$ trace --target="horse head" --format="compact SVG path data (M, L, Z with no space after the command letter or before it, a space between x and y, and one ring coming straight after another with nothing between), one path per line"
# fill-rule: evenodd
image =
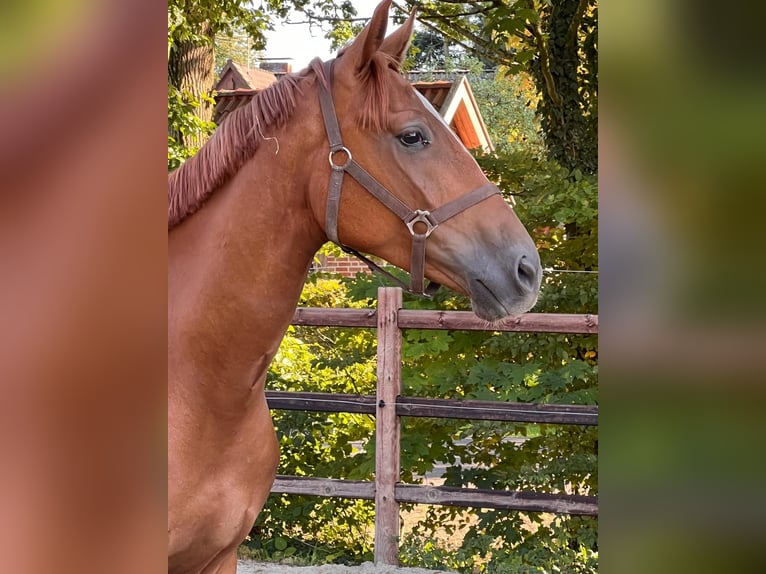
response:
M327 85L319 90L330 147L328 167L326 158L322 168L328 176L311 180L311 207L329 238L337 243L372 254L413 273L413 283L422 282L418 274L470 297L475 314L489 321L528 311L536 302L542 275L539 256L532 240L511 207L488 180L473 158L442 118L399 72L414 28L414 12L400 28L385 38L390 0L381 3L363 32L325 67Z

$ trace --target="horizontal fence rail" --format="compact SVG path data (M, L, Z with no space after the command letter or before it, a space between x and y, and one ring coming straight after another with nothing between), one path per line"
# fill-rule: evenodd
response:
M467 330L510 332L581 334L598 334L598 315L529 313L492 323L481 319L471 312L463 311L415 310L400 309L397 314L397 324L400 329ZM362 327L375 328L377 324L377 310L344 308L337 309L323 308L301 308L296 309L292 324L303 326Z
M397 502L425 504L434 504L446 506L471 507L565 514L598 515L597 497L526 492L460 488L441 486L414 485L397 483L394 488ZM376 489L375 482L277 475L272 489L273 493L374 500Z
M562 514L591 515L598 515L597 497L497 490L470 489L441 486L432 486L396 484L396 494L398 502L432 504L465 507L476 507L533 512L542 512Z
M398 316L398 324L401 329L413 328L418 329L463 330L513 332L526 332L576 334L595 334L598 330L598 315L592 315L529 313L492 323L477 317L474 313L465 311L444 311L414 310L400 309Z
M396 414L401 416L500 421L501 422L525 422L545 424L597 425L598 408L594 406L517 403L491 401L435 399L399 396L395 401ZM378 406L376 396L312 392L296 392L266 391L269 409L298 410L318 412L342 412L374 415Z
M399 503L411 503L598 516L598 497L592 496L402 484L399 480L400 454L399 449L400 417L423 417L592 426L598 425L598 406L516 403L493 401L433 399L401 396L401 357L402 329L467 330L498 332L551 333L582 335L598 335L598 315L528 313L491 324L466 311L403 310L401 288L379 288L377 309L297 308L291 324L299 326L376 328L378 333L377 396L307 392L285 392L267 391L269 409L339 412L374 415L376 419L376 466L374 482L307 477L277 476L272 493L375 500L375 562L398 565Z

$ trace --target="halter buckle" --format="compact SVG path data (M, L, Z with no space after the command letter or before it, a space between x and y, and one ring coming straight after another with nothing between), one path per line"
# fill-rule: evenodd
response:
M350 151L345 146L341 146L336 149L331 149L328 156L328 160L331 168L337 171L344 171L352 161L352 155ZM333 159L335 154L341 152L345 153L347 157L346 161L342 164L338 164L334 163Z
M419 235L423 235L427 238L438 227L438 223L434 224L430 218L431 216L430 212L426 210L415 210L411 215L409 220L405 222L412 236ZM424 223L427 228L425 233L423 234L416 233L414 226L417 223Z

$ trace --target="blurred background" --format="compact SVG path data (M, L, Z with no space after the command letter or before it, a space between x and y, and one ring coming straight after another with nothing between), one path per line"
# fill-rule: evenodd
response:
M766 345L762 227L764 201L764 148L761 139L764 117L763 45L758 32L762 10L744 2L603 2L600 32L602 97L599 122L601 363L601 565L606 571L641 572L762 572L764 559L759 547L766 531L763 448L765 393L762 355Z

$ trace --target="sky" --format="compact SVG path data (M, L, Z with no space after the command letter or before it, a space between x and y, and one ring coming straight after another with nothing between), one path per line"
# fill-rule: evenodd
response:
M267 33L267 46L263 54L263 58L277 58L292 63L292 71L298 71L306 67L313 58L318 56L324 60L334 57L335 53L330 50L330 41L323 37L323 32L316 26L313 31L307 24L297 25L278 25L274 31ZM357 11L357 17L371 17L380 0L353 0L353 4ZM299 16L294 20L300 20Z

